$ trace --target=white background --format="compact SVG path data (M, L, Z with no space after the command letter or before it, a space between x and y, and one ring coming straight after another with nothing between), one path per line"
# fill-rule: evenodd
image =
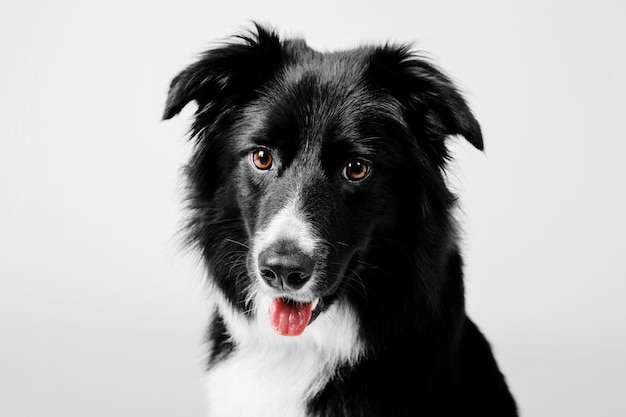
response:
M203 274L196 257L181 249L177 232L182 214L180 168L190 150L184 138L191 111L172 121L159 122L169 81L202 50L250 25L251 18L276 26L283 35L303 35L316 48L328 50L381 41L414 42L458 81L483 127L486 149L484 155L459 140L451 140L457 160L450 178L462 199L468 311L491 342L524 416L625 416L626 284L626 183L624 122L626 118L626 3L619 1L362 1L158 1L27 1L0 3L0 416L203 416L204 306Z

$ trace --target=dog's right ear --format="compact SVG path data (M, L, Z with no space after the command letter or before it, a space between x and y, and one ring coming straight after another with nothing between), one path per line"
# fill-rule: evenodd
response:
M271 77L282 64L283 57L281 41L275 33L255 23L256 31L235 37L236 41L204 52L198 61L188 67L175 77L171 83L163 116L164 120L174 117L190 102L195 100L198 105L197 115L202 114L203 123L212 123L221 114L252 98L258 86Z

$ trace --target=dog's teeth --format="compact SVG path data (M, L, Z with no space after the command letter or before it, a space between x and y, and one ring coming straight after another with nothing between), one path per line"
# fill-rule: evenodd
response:
M315 309L317 306L319 302L319 298L317 299L315 299L312 304L312 309Z

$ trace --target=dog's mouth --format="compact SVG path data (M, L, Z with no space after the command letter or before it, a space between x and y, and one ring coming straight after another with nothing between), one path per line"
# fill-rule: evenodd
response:
M344 280L339 280L334 286L327 290L326 295L322 295L312 301L299 301L285 297L280 297L272 298L269 308L269 318L271 326L277 334L285 336L300 336L312 322L335 301L338 295L338 287ZM348 271L356 271L359 257L356 253L351 259L346 269Z
M320 313L323 307L323 303L321 299L317 299L311 302L303 302L281 297L272 299L269 309L269 315L270 323L273 329L277 334L285 336L297 336L303 333L306 328Z

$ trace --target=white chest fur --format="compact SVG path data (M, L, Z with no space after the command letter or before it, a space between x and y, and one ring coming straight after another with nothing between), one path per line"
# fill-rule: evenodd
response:
M232 335L237 347L229 357L213 366L207 376L208 417L306 417L306 401L321 390L340 364L355 362L360 356L363 350L358 337L358 323L352 309L345 305L338 304L332 306L318 317L299 337L287 337L274 334L270 327L263 300L257 300L258 310L254 320L243 319L222 300L218 301L218 307Z
M283 417L287 416L304 417L306 399L315 392L316 381L327 381L329 371L320 365L321 360L313 355L299 355L296 349L283 349L279 350L260 347L256 349L251 347L237 351L231 357L215 366L207 376L209 403L209 417L236 416Z

